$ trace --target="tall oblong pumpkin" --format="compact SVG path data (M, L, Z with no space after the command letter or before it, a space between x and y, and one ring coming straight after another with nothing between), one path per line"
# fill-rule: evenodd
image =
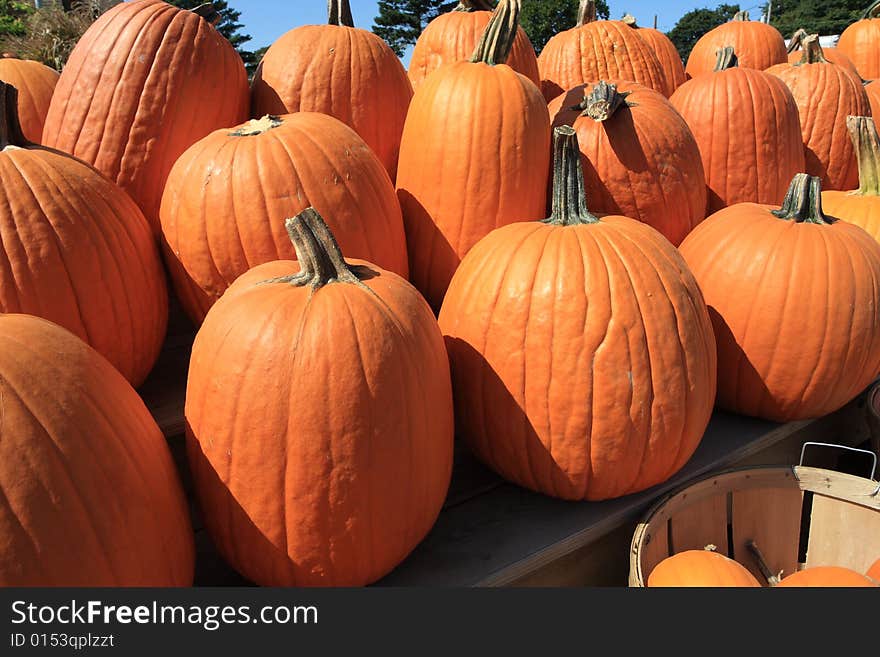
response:
M716 62L717 50L731 46L736 52L740 67L761 70L787 62L787 49L781 33L774 26L758 21L750 21L748 11L741 11L736 13L732 20L712 29L697 40L687 60L686 69L687 75L692 78L713 72Z
M439 318L447 345L452 371L457 433L479 458L509 481L554 497L572 500L602 500L636 492L667 480L687 462L699 444L712 412L715 389L715 347L709 315L697 284L677 250L655 230L634 219L617 216L595 217L587 211L579 150L575 130L565 125L555 129L555 168L552 217L544 221L516 223L493 231L472 249L453 278Z
M401 144L397 189L405 223L411 280L438 312L446 289L461 259L476 242L496 227L517 221L533 219L546 214L547 182L550 166L550 123L548 109L536 85L504 63L512 45L521 0L501 0L471 61L449 64L430 76L416 93L408 115Z
M635 17L630 14L625 14L621 21L631 27L647 43L652 47L660 62L667 80L671 93L687 80L683 61L675 45L667 35L656 29L639 26Z
M164 436L137 393L105 359L68 331L51 322L28 315L0 314L0 485L0 587L192 586L195 551L187 501Z
M595 85L579 87L553 101L549 107L554 126L571 125L577 130L587 194L594 212L627 216L651 225L676 245L705 217L707 196L705 175L698 145L686 122L662 94L638 84L620 81L610 83L602 81Z
M37 61L3 57L0 61L0 80L18 89L18 113L24 137L34 143L41 143L43 128L54 90L59 78L59 72Z
M408 275L406 241L400 207L392 184L384 167L366 143L350 128L329 115L308 112L282 116L269 116L232 128L218 130L193 145L179 159L168 178L160 211L166 258L178 298L193 321L200 324L209 308L242 273L259 264L296 257L284 227L284 220L312 206L327 217L343 249L353 257L363 258L404 277Z
M874 0L861 16L859 20L849 25L841 34L837 43L837 48L849 57L856 67L861 77L871 81L880 78L880 0Z
M158 236L160 202L165 180L175 161L188 147L215 129L235 125L247 118L248 94L247 75L239 54L211 23L219 18L209 3L193 11L182 10L160 0L138 0L120 3L101 16L78 41L62 73L52 99L43 132L42 144L68 152L92 165L128 192L140 207Z
M473 54L492 15L493 5L487 0L461 0L454 9L437 17L428 24L416 42L410 60L408 74L415 91L427 76L442 65L454 62L465 61ZM516 71L524 75L540 87L541 83L535 50L524 30L519 26L511 51L506 63Z
M699 282L712 316L718 351L718 406L734 412L775 421L789 421L823 416L840 408L860 393L880 372L880 245L859 227L826 216L822 211L820 179L797 173L781 208L747 202L731 206L706 219L684 241L679 249Z
M39 316L65 327L100 352L135 386L141 383L153 367L163 344L168 316L168 298L160 254L146 219L126 193L91 167L66 154L29 143L22 134L17 117L16 89L0 82L0 313L24 313Z
M280 586L357 586L374 582L400 563L432 527L444 501L451 476L454 426L448 361L441 334L431 310L415 289L400 277L363 261L344 261L335 241L319 214L310 208L287 223L300 262L279 261L258 266L239 278L208 314L194 342L186 394L187 448L196 491L208 529L221 554L239 572L257 584Z
M352 127L376 153L391 177L395 180L402 129L413 92L407 73L398 57L380 37L366 30L355 28L348 0L329 0L329 24L300 26L284 34L270 46L256 72L251 91L251 118L305 111L329 114Z

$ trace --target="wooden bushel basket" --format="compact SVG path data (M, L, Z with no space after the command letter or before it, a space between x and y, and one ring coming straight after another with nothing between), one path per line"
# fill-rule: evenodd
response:
M666 496L655 505L636 528L631 546L629 586L644 587L651 571L661 560L679 552L714 545L717 552L735 559L750 570L765 585L775 585L780 577L804 568L820 565L838 565L863 573L880 555L880 483L874 480L877 458L871 451L842 448L871 455L874 466L868 479L830 470L803 466L749 468L726 471L700 480ZM837 447L820 443L805 443L804 449L810 445Z

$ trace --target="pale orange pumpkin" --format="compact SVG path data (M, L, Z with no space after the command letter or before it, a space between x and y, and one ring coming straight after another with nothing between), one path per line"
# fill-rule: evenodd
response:
M740 563L712 550L687 550L666 558L657 564L650 573L647 583L647 587L760 587L758 580Z
M785 577L779 582L778 587L843 587L847 588L854 587L877 587L878 585L867 576L850 569L837 566L814 566L791 574Z

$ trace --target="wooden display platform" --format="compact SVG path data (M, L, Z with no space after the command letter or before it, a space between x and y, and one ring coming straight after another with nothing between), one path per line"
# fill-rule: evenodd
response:
M840 411L824 418L781 425L716 411L696 454L680 473L667 482L645 492L610 501L573 503L555 500L506 483L476 461L463 447L457 445L453 476L448 498L435 527L404 563L376 585L385 586L626 585L629 560L629 544L638 520L659 497L687 482L716 470L744 465L790 465L795 463L803 441L815 440L855 446L868 440L869 433L863 395ZM184 328L170 336L156 369L139 391L169 441L187 491L192 501L191 483L185 457L183 408L187 369L193 332ZM197 507L192 505L197 551L196 586L249 585L220 559L202 526Z

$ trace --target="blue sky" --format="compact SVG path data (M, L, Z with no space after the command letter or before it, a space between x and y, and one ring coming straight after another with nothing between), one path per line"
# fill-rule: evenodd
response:
M286 31L300 25L322 23L326 21L326 1L320 0L229 0L229 4L242 12L241 22L246 26L246 32L253 36L253 41L247 46L255 48L270 44ZM658 28L664 31L671 29L681 15L692 9L707 6L713 7L723 0L698 0L609 0L611 18L620 18L626 11L635 15L640 24L651 26L654 15L658 13ZM356 26L370 29L377 11L377 0L350 0ZM753 20L760 15L759 3L749 8L750 0L741 0L741 5L752 12Z

